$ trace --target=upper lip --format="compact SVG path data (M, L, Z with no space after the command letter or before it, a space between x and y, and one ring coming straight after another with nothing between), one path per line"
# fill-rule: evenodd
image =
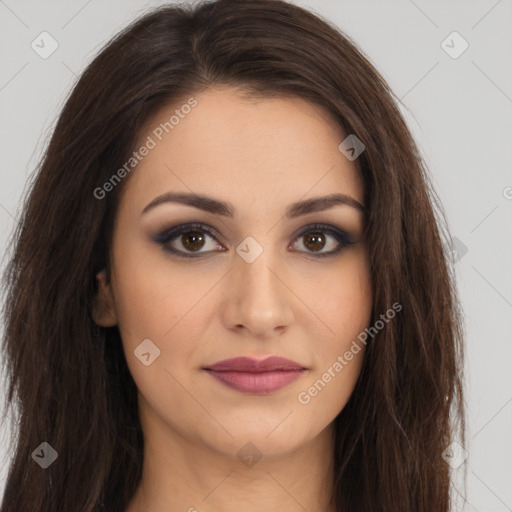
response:
M284 370L300 370L305 369L303 366L296 362L282 357L274 356L270 356L270 357L260 360L248 357L237 357L220 361L212 365L204 367L204 369L216 371L229 371L250 372L254 373L275 371Z

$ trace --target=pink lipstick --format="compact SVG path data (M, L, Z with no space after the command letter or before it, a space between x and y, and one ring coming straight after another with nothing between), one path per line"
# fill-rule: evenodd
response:
M307 369L298 363L281 357L272 356L262 360L246 357L238 357L221 361L210 366L202 368L219 381L229 387L243 392L250 393L264 394L279 390L299 378Z

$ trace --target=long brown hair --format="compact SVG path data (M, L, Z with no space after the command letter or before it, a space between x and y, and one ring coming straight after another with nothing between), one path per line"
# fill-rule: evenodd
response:
M260 96L299 97L327 109L346 134L355 134L367 147L356 161L364 180L368 216L366 230L374 293L373 322L396 301L404 309L374 337L364 356L363 367L351 399L335 420L335 488L332 500L338 511L449 512L449 468L441 455L457 433L464 442L464 414L462 390L462 326L454 276L443 248L448 239L446 221L415 143L398 109L396 97L353 41L329 23L302 8L279 0L220 0L192 6L163 6L145 15L117 35L90 64L75 85L61 113L44 156L32 180L11 244L12 253L4 274L6 328L3 343L8 384L6 410L13 409L13 454L0 512L56 512L125 511L141 478L144 444L138 416L136 386L128 370L117 327L101 329L92 322L91 310L96 289L95 273L108 266L112 225L124 181L100 200L94 194L130 156L142 125L162 106L217 84L240 88ZM58 452L58 460L44 471L30 456L45 441Z

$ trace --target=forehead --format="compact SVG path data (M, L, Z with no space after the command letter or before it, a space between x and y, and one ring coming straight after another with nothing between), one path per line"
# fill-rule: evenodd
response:
M356 165L344 157L337 147L346 136L327 112L315 105L298 98L243 98L238 90L225 88L213 88L164 106L146 123L139 135L136 148L147 144L153 148L141 159L127 185L125 193L135 202L151 200L153 196L169 191L183 191L225 198L234 204L267 208L272 204L296 201L303 198L336 192L347 194L363 203L363 183Z

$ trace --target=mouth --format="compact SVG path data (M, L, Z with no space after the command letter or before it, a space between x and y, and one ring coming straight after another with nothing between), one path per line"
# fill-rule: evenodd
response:
M239 357L222 361L213 365L202 368L219 382L231 388L245 393L264 394L279 390L290 384L299 378L308 369L295 362L281 357L272 356L263 360L259 360L246 357Z

